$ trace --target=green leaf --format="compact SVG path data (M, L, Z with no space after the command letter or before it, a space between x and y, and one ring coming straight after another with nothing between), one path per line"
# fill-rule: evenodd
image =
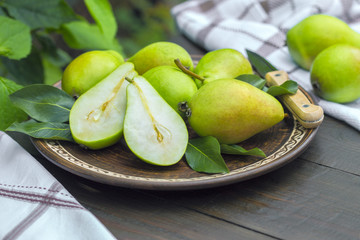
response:
M13 60L5 58L2 58L2 62L5 67L8 71L13 77L15 82L22 85L26 85L40 83L44 83L44 71L40 54L35 48L27 57L20 60Z
M64 23L76 20L78 19L72 8L68 6L66 2L62 0L38 0L34 1L24 0L3 0L1 4L6 8L9 13L9 15L31 27L31 29L44 28L55 28L57 29Z
M273 96L277 96L287 94L295 94L298 89L298 83L292 80L288 80L279 86L272 86L268 88L266 92L271 95Z
M57 46L53 39L46 33L37 31L35 35L38 41L41 46L41 52L42 58L44 58L52 64L58 67L63 67L69 63L72 59L68 53L57 47Z
M220 145L221 149L221 153L235 155L248 155L255 156L266 157L265 153L260 149L259 148L255 148L248 150L247 150L240 146L233 144L230 145L226 144L222 144Z
M264 58L258 54L247 49L246 50L249 61L252 63L253 66L260 75L260 76L265 77L266 73L277 70L275 67Z
M70 129L69 124L54 122L38 122L32 119L25 122L20 123L16 122L6 129L6 131L11 131L20 132L28 135L35 138L48 139L55 140L59 140L74 141L72 137Z
M117 40L118 39L110 39L106 38L98 26L94 24L91 24L85 21L77 21L62 25L61 33L65 41L71 48L78 49L84 49L89 50L94 49L109 50L113 50L117 51L122 55L122 48Z
M10 94L22 88L23 87L10 80L0 77L0 131L3 131L14 122L17 121L23 121L27 119L27 114L20 109L19 109L12 104L9 98L9 94Z
M31 49L31 39L30 28L26 25L21 22L4 16L0 16L0 54L7 57L11 59L20 59L26 57L30 53Z
M49 85L41 84L33 84L25 87L17 91L10 95L10 100L19 108L26 112L32 118L42 122L66 122L69 120L69 116L70 110L75 100L69 95L63 91L59 89Z
M257 75L253 74L245 74L238 76L236 79L246 82L260 89L263 89L264 85L265 87L266 80L265 80Z
M220 150L220 145L216 138L209 136L205 137L190 139L185 153L185 157L187 162L192 169L199 172L212 173L228 173L229 171L228 167L227 167L225 162L221 155Z
M52 85L58 81L60 81L62 77L63 73L62 69L54 64L50 61L48 59L45 55L42 59L42 63L44 68L44 83L48 85Z
M117 25L113 12L112 8L110 4L107 0L85 0L85 3L91 15L99 27L105 38L107 38L110 42L115 37L117 29Z

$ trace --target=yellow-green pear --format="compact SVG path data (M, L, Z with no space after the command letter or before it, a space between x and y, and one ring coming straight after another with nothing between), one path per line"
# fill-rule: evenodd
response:
M192 96L194 95L197 90L197 87L193 79L188 75L184 73L179 69L175 67L171 66L158 66L147 71L143 76L155 89L164 99L167 103L183 117L185 117L184 112L182 112L178 109L178 105L180 102L189 101Z
M174 62L175 59L180 59L183 65L189 69L193 69L193 62L191 57L187 51L181 46L175 43L169 42L155 42L143 48L136 53L128 59L128 62L132 62L135 66L135 70L141 75L150 69L159 66L165 65L176 66Z
M353 101L360 97L360 49L349 45L341 44L336 44L322 51L315 59L311 68L311 82L316 94L324 99L335 102L344 103Z
M64 71L62 79L62 89L69 94L73 96L79 96L95 85L97 83L108 75L124 62L123 57L117 52L112 50L108 50L102 51L95 50L86 52L80 55L70 62Z
M200 87L205 84L209 82L217 79L226 78L235 78L243 74L253 74L253 71L250 62L246 59L242 53L234 49L225 48L212 51L205 54L199 61L197 65L194 70L194 73L202 77L204 79L201 81L197 79L195 80L198 87Z
M124 120L126 107L126 89L129 82L124 79L127 77L132 78L138 74L134 70L133 64L129 63L124 63L117 68L110 74L78 98L75 102L71 109L69 119L70 130L75 141L80 144L92 149L101 149L107 147L116 143L123 135Z
M332 45L342 43L348 44L360 47L360 34L353 30L343 21L333 16L319 14L317 15L313 15L304 19L288 31L287 36L287 43L290 55L297 64L304 69L309 70L314 59L321 51Z
M218 139L219 143L235 144L245 140L258 133L280 122L284 117L284 111L282 106L277 99L261 90L245 82L233 79L220 79L208 83L201 87L188 103L189 124L199 136L212 136Z

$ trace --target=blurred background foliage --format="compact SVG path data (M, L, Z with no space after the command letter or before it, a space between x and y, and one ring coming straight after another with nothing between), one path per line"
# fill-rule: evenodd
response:
M172 7L185 0L123 0L119 1L115 0L1 0L0 5L0 25L7 27L0 29L0 76L12 80L21 85L40 83L52 84L62 78L62 72L70 61L85 51L111 49L120 52L126 59L148 44L158 41L168 41L176 32L176 27L170 11Z
M24 120L27 115L15 107L10 100L9 95L25 86L33 84L53 84L61 79L63 71L70 61L84 52L92 50L116 50L126 58L130 57L136 52L148 44L159 41L169 41L176 32L176 27L170 12L171 8L185 0L139 0L135 1L127 0L118 1L114 0L0 0L0 131L4 130L14 122Z
M165 41L171 38L175 33L176 29L174 21L171 15L170 10L172 7L186 0L138 0L134 1L128 0L108 0L112 6L113 10L118 26L117 37L119 42L123 48L123 50L125 57L129 57L143 47L153 42L160 41ZM82 0L67 0L68 4L72 7L77 14L84 16L87 20L91 21L91 18Z

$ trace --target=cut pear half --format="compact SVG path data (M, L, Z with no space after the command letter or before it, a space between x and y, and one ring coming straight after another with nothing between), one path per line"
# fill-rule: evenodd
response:
M180 116L157 92L146 79L140 76L135 76L127 88L127 105L124 123L124 137L127 144L131 151L138 157L148 163L156 165L166 166L175 164L181 159L185 152L188 141L188 133L186 125L184 121Z
M70 112L70 118L69 120L71 133L75 141L91 149L99 149L107 147L114 144L122 137L123 131L123 125L126 107L126 88L129 82L124 79L127 77L132 78L137 74L132 63L124 63L117 68L110 74L78 98L75 102Z

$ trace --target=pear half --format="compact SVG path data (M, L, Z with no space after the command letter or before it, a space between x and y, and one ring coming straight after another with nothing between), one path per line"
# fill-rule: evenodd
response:
M70 117L69 122L72 135L75 141L91 149L99 149L107 147L117 142L122 137L123 131L123 127L126 105L126 88L129 82L125 80L125 77L133 78L136 74L133 63L124 63L117 68L110 74L78 98L75 102L70 112Z
M178 162L184 154L188 143L188 132L184 121L180 116L158 93L146 79L140 76L136 76L132 80L128 79L131 83L127 86L127 104L124 125L124 137L127 144L131 151L138 157L144 161L151 164L165 166L172 165Z

